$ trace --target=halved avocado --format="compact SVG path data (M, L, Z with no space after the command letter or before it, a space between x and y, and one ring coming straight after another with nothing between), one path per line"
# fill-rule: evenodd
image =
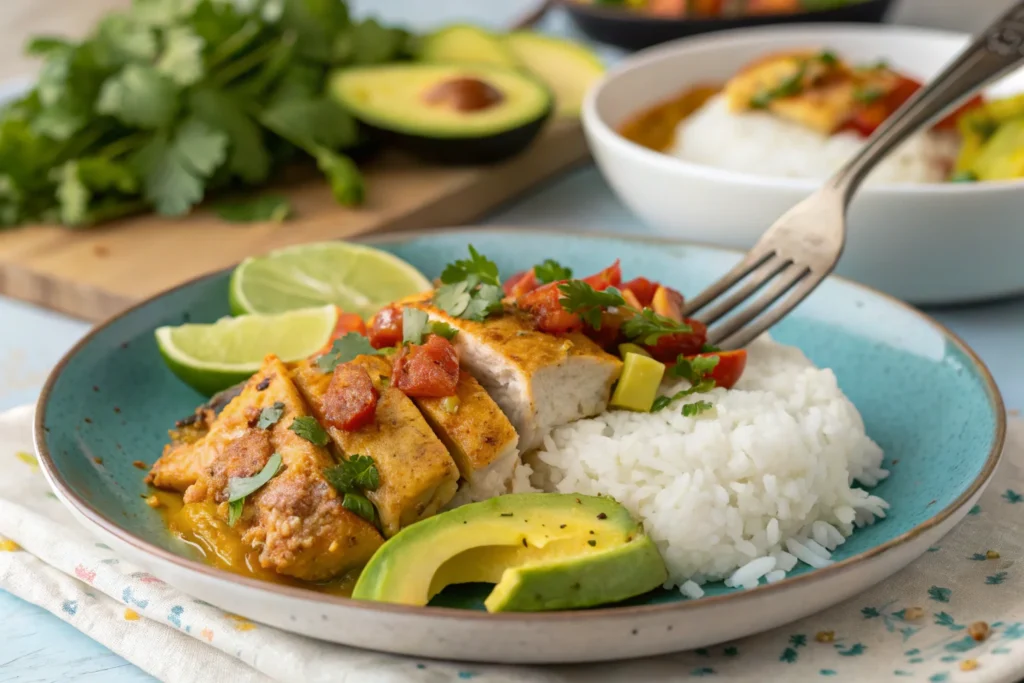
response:
M476 164L500 161L521 151L534 140L553 111L555 98L542 83L516 70L486 65L406 63L344 69L332 75L329 88L333 97L354 116L378 135L428 161L445 164Z
M513 68L518 66L516 58L503 43L502 39L477 26L458 24L440 29L423 38L417 57L421 60L430 62L451 63L488 64Z
M505 37L504 42L520 63L550 88L556 95L556 115L575 118L579 115L584 97L591 86L603 76L605 69L600 59L583 45L529 31L516 31Z
M363 569L352 598L422 606L448 585L480 582L497 584L484 604L488 611L533 611L582 608L624 600L661 586L668 574L656 546L624 507L608 497L545 493L505 495L452 510L406 527L384 544Z

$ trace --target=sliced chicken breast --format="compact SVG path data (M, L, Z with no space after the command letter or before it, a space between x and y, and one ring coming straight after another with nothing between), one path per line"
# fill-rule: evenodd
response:
M293 377L298 388L325 429L342 456L363 455L373 459L379 473L380 485L376 491L368 491L367 496L377 509L385 536L392 536L405 526L434 514L450 501L455 494L459 475L458 468L444 445L433 432L410 398L390 386L391 366L387 360L378 356L361 356L352 361L367 370L379 394L374 422L353 431L345 431L326 424L324 400L332 377L310 361L298 362L293 369Z
M278 474L244 500L242 514L235 526L242 543L258 550L261 567L306 581L322 581L363 565L384 541L373 524L343 507L341 497L324 477L323 471L335 463L328 450L309 442L289 429L294 419L309 413L284 364L276 356L268 356L259 372L251 378L240 395L234 399L195 446L213 457L184 495L185 505L216 505L223 519L229 518L228 488L231 478L250 477L260 472L275 453L283 460ZM262 409L277 405L282 410L279 420L263 429L258 424Z
M418 296L401 303L427 312L431 319L445 322L459 330L452 341L459 352L461 365L477 379L506 415L519 435L519 450L524 453L541 445L544 435L555 427L604 412L613 386L621 371L621 361L603 350L583 334L577 333L557 337L536 331L529 315L510 307L503 313L480 322L453 317Z
M483 500L506 493L518 462L518 435L510 422L495 402L474 377L466 371L461 370L455 396L440 398L415 398L414 402L445 445L458 466L462 479L456 498L459 504Z

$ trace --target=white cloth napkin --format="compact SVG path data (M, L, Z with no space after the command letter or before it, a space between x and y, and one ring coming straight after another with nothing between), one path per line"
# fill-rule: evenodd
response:
M614 681L680 681L694 678L747 683L776 680L792 683L827 680L961 682L981 683L1012 682L1024 677L1024 574L1016 564L1024 554L1024 420L1011 419L1005 459L981 502L960 526L911 566L875 588L825 612L763 634L706 649L643 660L585 666L521 667L449 663L380 654L316 641L251 622L188 597L119 558L80 527L49 490L32 454L32 408L26 406L0 416L0 588L46 609L156 677L173 683L199 681L237 682L432 683L472 680L476 683L604 683ZM986 621L991 633L982 643L969 636L972 622Z

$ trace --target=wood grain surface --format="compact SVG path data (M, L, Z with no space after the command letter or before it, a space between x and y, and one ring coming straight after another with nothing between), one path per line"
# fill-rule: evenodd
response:
M250 255L292 244L318 240L345 238L384 230L415 229L466 224L554 174L589 157L579 123L560 121L552 123L526 152L501 164L485 167L445 168L431 167L389 151L366 167L368 194L366 204L352 211L336 205L326 184L317 178L274 189L290 196L296 211L295 218L282 224L235 225L223 222L206 207L179 221L146 214L93 228L70 230L56 226L29 226L0 233L0 293L93 321L103 320L139 300L207 272L227 267ZM33 73L34 64L19 55L26 36L44 33L80 35L88 31L103 12L128 5L130 0L0 0L0 81Z

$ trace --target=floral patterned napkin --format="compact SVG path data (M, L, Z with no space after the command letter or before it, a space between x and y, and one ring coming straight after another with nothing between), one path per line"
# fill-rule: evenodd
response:
M53 613L144 670L165 681L297 682L424 683L471 680L475 683L607 683L615 681L679 681L701 678L711 681L757 683L771 679L791 683L828 680L996 683L1024 679L1024 572L1015 564L1024 557L1024 420L1011 419L1005 458L988 491L962 524L908 568L873 589L831 609L773 631L718 646L656 658L588 666L520 667L449 663L386 655L328 644L253 623L191 598L122 560L86 534L50 492L31 453L32 409L26 406L0 415L0 458L5 476L0 479L0 587Z

